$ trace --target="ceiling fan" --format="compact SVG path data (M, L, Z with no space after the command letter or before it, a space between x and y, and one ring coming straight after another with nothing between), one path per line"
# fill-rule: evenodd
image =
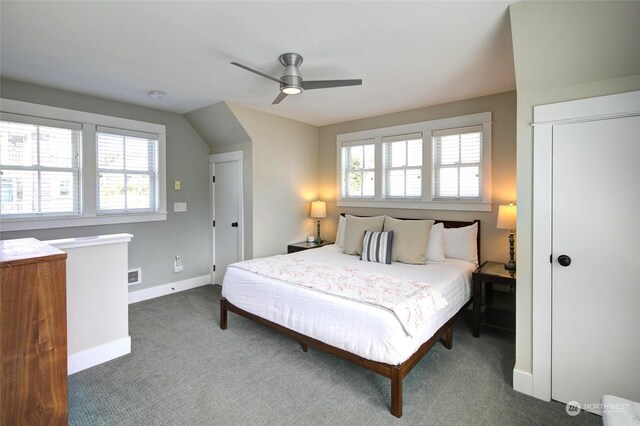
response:
M230 62L234 65L274 81L280 84L280 94L273 100L272 105L278 104L288 95L294 95L299 94L305 90L329 88L349 86L362 85L362 79L340 80L326 80L304 81L298 67L302 64L303 60L302 56L296 53L286 53L279 56L279 59L285 69L281 78L276 78L236 62Z

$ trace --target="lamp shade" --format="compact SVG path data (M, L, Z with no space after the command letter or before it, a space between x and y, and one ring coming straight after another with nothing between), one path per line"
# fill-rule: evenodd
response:
M512 204L506 205L500 205L498 213L497 226L498 229L503 229L512 230L516 229L516 205Z
M314 201L316 202L312 202L311 209L310 217L313 218L325 218L326 216L326 206L325 202L321 201Z

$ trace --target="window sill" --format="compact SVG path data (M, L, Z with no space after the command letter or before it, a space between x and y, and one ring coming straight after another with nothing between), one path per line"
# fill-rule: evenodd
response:
M158 221L165 221L167 217L167 212L159 212L157 213L131 214L100 216L71 217L57 218L54 217L38 219L3 219L0 225L0 232L6 232L26 230L44 229L76 227L115 224Z
M410 201L388 200L343 200L337 200L337 206L342 207L384 208L397 209L435 210L470 211L491 211L492 206L492 202L462 201L453 202L441 201Z

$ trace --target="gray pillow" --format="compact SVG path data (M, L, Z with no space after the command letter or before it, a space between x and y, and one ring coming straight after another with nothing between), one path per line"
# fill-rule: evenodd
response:
M346 219L345 234L343 250L344 254L355 254L360 255L362 254L363 242L365 231L382 231L385 218L385 216L367 217L357 217L349 215L346 215Z
M386 217L384 224L384 231L394 231L392 251L392 260L409 264L425 264L426 260L425 254L431 229L435 221L433 220L403 220Z

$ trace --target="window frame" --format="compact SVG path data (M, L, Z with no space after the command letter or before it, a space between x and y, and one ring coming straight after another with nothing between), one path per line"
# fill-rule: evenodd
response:
M100 126L96 129L96 215L103 215L126 214L134 213L153 212L157 211L158 201L158 188L159 184L158 175L158 151L159 139L157 135L138 132L133 132L120 129L108 128ZM125 187L125 209L104 209L100 208L100 180L102 173L115 174L120 174L124 175ZM123 169L113 169L100 167L99 163L98 134L102 134L123 137ZM154 185L150 187L150 196L149 194L151 208L131 208L127 207L127 194L126 190L127 186L128 175L149 175ZM147 157L148 165L148 169L144 171L126 168L127 161L126 146L128 136L147 140L148 141L154 141L156 145L152 153L154 158Z
M467 126L460 128L440 130L432 132L431 138L432 140L433 160L432 169L433 176L432 187L432 195L434 200L450 201L451 200L463 200L478 201L482 200L483 192L483 149L484 141L482 135L480 139L480 144L479 161L474 163L468 162L464 163L460 161L454 164L446 165L438 162L436 157L436 147L433 141L436 137L451 136L459 136L466 134L478 133L483 134L482 127L478 125L473 126ZM460 196L460 171L462 167L477 166L479 171L479 196ZM438 181L438 171L444 169L456 169L458 173L458 196L445 196L438 194L436 189ZM459 156L462 157L462 144L459 142Z
M44 105L0 98L0 116L22 116L24 120L39 120L45 122L49 120L72 122L82 125L80 173L80 207L81 215L77 216L2 218L0 230L4 232L38 229L74 227L167 220L166 197L166 126L158 124ZM158 135L157 210L153 211L142 211L120 212L112 214L98 214L97 209L97 184L96 132L98 126L129 130L130 131Z
M365 147L370 145L374 146L374 165L373 169L365 168L363 164L359 171L364 179L364 173L370 172L374 173L374 196L366 196L362 195L358 196L345 195L345 199L356 200L369 200L374 198L375 194L375 182L377 178L376 165L378 159L378 155L376 151L375 142L373 139L364 139L366 140L353 141L347 142L341 145L340 150L342 156L343 149L359 146ZM348 179L348 175L353 169L347 167L347 163L341 160L340 167L342 170L342 179L340 183L341 190L344 194L347 186L346 180ZM364 147L363 149L363 158L364 156ZM361 194L363 191L361 186L361 188Z
M424 137L421 132L413 134L382 137L381 142L383 158L382 159L382 197L386 200L422 200L422 183L420 186L420 195L416 196L406 196L407 186L406 175L408 170L420 170L421 178L424 171L424 164L422 163L424 155L421 156L421 164L418 166L410 166L409 163L408 141L421 140L421 152L424 148ZM395 196L389 195L387 189L390 185L390 175L392 171L397 171L399 170L404 171L405 178L404 189L405 196ZM390 163L386 156L392 156L391 151L391 144L404 141L405 147L405 166L392 166L393 158Z
M336 170L337 182L337 206L344 207L391 208L472 211L491 211L492 199L491 168L492 112L479 113L395 126L341 134L336 136L337 158L337 166ZM462 127L482 126L483 141L481 159L481 189L482 199L474 200L464 198L460 199L437 199L433 197L433 132ZM422 133L422 194L421 198L407 197L385 198L383 192L383 182L384 174L382 158L383 145L383 138L407 135ZM374 139L376 157L375 194L372 199L356 199L344 197L342 191L342 146L359 141Z
M37 172L37 196L39 211L34 213L16 213L3 216L0 210L0 217L2 221L56 218L79 218L82 211L82 163L81 159L82 151L82 126L77 123L58 120L42 119L35 117L28 117L2 112L0 116L0 121L35 126L37 130L36 151L37 164L29 166L20 165L0 164L0 177L4 180L9 179L1 172L8 171L16 171ZM42 212L42 194L43 188L41 174L47 172L61 172L72 173L73 179L77 184L67 190L72 194L74 210L65 212ZM55 128L77 132L76 137L72 137L71 143L74 156L71 167L59 167L42 165L42 141L40 134L40 127Z

